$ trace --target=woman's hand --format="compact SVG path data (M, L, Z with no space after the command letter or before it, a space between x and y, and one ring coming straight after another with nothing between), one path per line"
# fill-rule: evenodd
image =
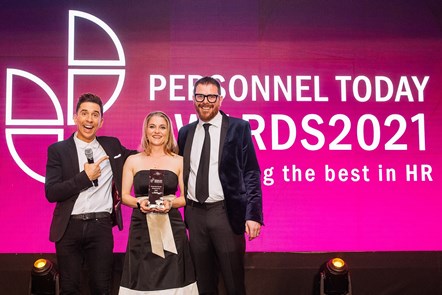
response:
M148 199L149 198L142 198L137 201L138 205L139 208L141 212L147 214L145 213L156 212L155 209L150 207L150 203Z
M158 210L154 212L162 213L166 214L167 213L173 208L172 205L172 200L168 199L164 199L163 202L163 206L155 209Z

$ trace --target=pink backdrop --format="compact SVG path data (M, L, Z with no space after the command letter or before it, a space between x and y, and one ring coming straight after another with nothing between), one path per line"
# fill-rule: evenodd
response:
M76 127L71 125L73 102L82 92L96 92L108 103L104 116L105 122L99 134L116 136L129 148L137 149L143 117L149 112L160 109L172 116L175 130L194 119L189 87L199 75L213 75L220 79L225 96L222 108L226 113L250 120L263 177L263 199L265 226L260 237L247 245L248 251L399 251L442 250L442 236L440 231L442 130L441 91L442 80L441 3L434 1L405 1L400 4L344 1L337 4L321 1L215 1L199 2L187 1L135 2L130 5L124 1L101 4L78 1L72 4L26 1L11 1L0 8L0 122L2 130L0 136L2 199L0 210L0 253L54 252L54 245L47 240L53 207L45 198L43 183L47 146L61 138L68 138ZM125 229L121 232L115 231L115 252L125 252L131 210L124 208Z

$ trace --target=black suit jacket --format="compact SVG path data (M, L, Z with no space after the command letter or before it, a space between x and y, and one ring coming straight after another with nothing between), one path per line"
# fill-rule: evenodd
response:
M230 117L221 112L222 116L222 123L220 140L219 163L219 175L223 190L229 220L232 228L235 233L240 234L244 233L246 220L252 220L263 224L261 180L260 177L261 174L251 136L250 126L248 122L241 119ZM196 127L198 122L193 122L181 128L178 135L178 142L180 153L184 158L184 173L185 195L187 199L187 186L190 170L190 152Z
M54 210L50 231L50 240L57 243L63 236L67 227L75 202L80 192L89 188L92 184L84 170L80 172L76 147L73 137L74 133L69 139L52 144L48 149L48 155L46 168L45 191L46 197L49 202L57 202L56 206ZM120 195L122 183L122 171L123 165L127 157L136 152L126 149L117 138L101 136L96 138L105 151L109 158L113 175L113 201L114 203L112 215L114 225L118 225L118 229L122 230L123 226L121 211L121 200Z

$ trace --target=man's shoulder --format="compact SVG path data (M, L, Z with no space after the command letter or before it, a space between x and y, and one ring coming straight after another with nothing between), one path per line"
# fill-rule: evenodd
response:
M72 137L69 137L69 138L50 144L48 148L51 149L55 149L64 148L66 145L74 143Z
M247 121L237 117L227 116L229 119L229 121L241 124L242 123L246 123Z
M118 143L119 145L120 141L117 137L109 136L97 136L97 141L101 143L103 142L110 143Z
M188 124L183 126L179 129L179 133L187 132L190 129L195 126L196 126L197 122L198 121L193 121L195 122L192 122Z
M240 125L244 124L248 124L248 121L245 120L241 118L232 116L227 114L221 110L219 112L222 116L223 120L227 119L230 125L231 124L240 124Z
M225 116L228 118L229 124L230 125L242 126L246 126L249 125L249 122L241 118L229 116Z

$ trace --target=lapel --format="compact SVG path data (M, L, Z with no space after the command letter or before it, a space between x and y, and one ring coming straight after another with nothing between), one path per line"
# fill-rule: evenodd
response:
M104 150L105 152L109 157L109 159L108 159L110 163L112 171L112 173L116 173L114 167L114 153L112 147L109 143L109 141L107 141L102 138L97 136L96 138L100 145Z
M197 124L197 122L192 126L190 126L186 139L184 147L184 151L183 155L184 159L190 159L191 149L194 136ZM184 166L183 168L185 173L184 174L184 183L187 183L190 169L190 160L188 161L184 161Z
M71 162L71 166L73 169L74 174L78 174L80 171L79 163L76 145L75 144L74 138L75 132L74 135L73 133L69 139L68 139L66 148L67 148L66 154L69 158Z
M219 156L219 160L218 158L219 163L219 167L220 167L222 156L224 144L226 138L227 132L229 125L229 121L228 117L224 112L220 111L220 112L222 115L222 121L220 137Z
M109 161L111 158L111 154L109 148L109 146L107 146L105 141L104 141L100 138L97 135L96 139L105 152L109 157Z

